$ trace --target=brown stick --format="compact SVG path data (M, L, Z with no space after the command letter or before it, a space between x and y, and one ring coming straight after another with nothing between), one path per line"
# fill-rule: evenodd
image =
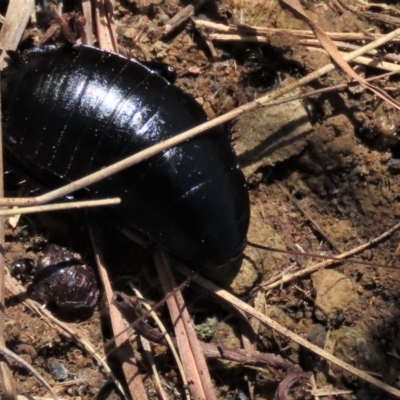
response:
M35 206L31 207L26 207L11 209L6 210L0 209L0 216L10 216L21 214L35 213L44 212L64 210L73 209L85 208L109 205L115 205L121 202L119 198L113 198L111 199L106 199L85 201L66 203L55 204Z
M4 329L5 325L5 250L5 218L0 217L0 346L5 347ZM17 394L15 382L7 361L3 354L0 358L0 379L2 382L5 390L4 399L16 399ZM0 199L4 197L3 165L2 132L2 126L0 122ZM1 122L1 100L0 102L0 120ZM1 79L0 81L0 88L1 86Z
M5 50L14 50L17 48L30 17L34 9L34 0L11 0L9 3L5 19L0 34L0 43L3 51L0 57L0 68L4 68L5 64L4 59L7 55Z
M296 272L289 275L283 276L281 280L270 284L263 289L266 290L270 290L274 288L278 287L283 284L294 280L299 278L310 274L316 271L338 262L338 261L343 260L350 256L357 254L379 242L392 235L395 231L400 229L400 222L387 231L370 241L348 251L335 256L332 259L321 262Z
M247 36L254 36L259 35L258 38L264 42L267 37L275 35L289 35L306 38L315 38L313 31L309 30L288 29L253 26L236 26L220 24L205 20L195 20L195 25L198 27L202 27L227 34L231 34L235 36L236 40L240 40L240 37ZM373 34L367 35L363 33L355 32L325 32L332 40L365 40L369 41L383 37L385 35L379 34ZM211 34L209 37L216 38L215 34ZM400 39L393 39L398 42Z
M170 33L182 25L194 15L197 9L204 5L208 0L197 0L188 5L182 9L166 23L165 28L165 33Z
M112 3L108 0L95 0L95 18L97 31L97 35L99 43L99 47L104 50L111 51L118 53L118 47L116 34L115 27L113 21Z
M192 395L195 400L207 399L208 400L215 400L217 399L201 347L195 333L191 320L180 291L178 291L172 296L168 298L167 303L175 329L178 350L185 370L187 378L190 383L190 388ZM174 291L177 286L166 253L160 249L154 251L154 259L165 295Z
M240 309L249 315L255 318L265 325L271 328L283 336L297 343L318 355L358 377L388 393L400 398L400 390L397 389L391 386L363 371L358 369L334 356L328 352L313 344L279 324L275 321L255 309L246 303L238 299L234 296L216 285L199 276L196 276L192 278L196 283L205 288L219 298L224 300L233 306ZM191 271L184 267L177 265L177 269L187 276L191 275Z
M91 46L93 45L93 22L92 5L90 0L82 0L82 6L83 14L86 20L86 23L84 27L84 30L86 34L86 43L82 43Z
M108 304L112 327L115 338L115 343L118 349L117 354L120 360L122 369L124 373L131 397L136 400L147 400L146 392L141 378L139 372L133 350L129 341L129 333L126 329L124 322L119 311L113 302L113 290L109 280L107 271L103 262L99 247L96 244L96 238L92 229L90 232L94 250L95 248L95 256Z
M225 346L223 342L216 345L199 341L202 350L206 358L227 360L246 365L262 365L285 371L289 369L294 368L295 364L290 361L286 360L280 356L270 353L263 353L256 350L252 351L248 351L238 348L232 348ZM115 302L120 312L130 324L135 323L135 329L140 335L153 342L162 344L167 347L173 348L177 347L177 341L175 337L167 335L166 331L159 331L150 326L147 322L142 320L138 324L136 321L148 313L140 313L133 305L127 295L119 292L119 296L123 300ZM155 320L158 318L154 311L151 311L151 317ZM148 310L152 310L152 307L146 303L143 304Z

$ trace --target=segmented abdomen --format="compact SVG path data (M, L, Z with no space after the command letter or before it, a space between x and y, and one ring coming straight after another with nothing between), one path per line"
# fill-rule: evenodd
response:
M4 88L5 140L8 153L37 180L52 188L82 177L112 163L206 121L206 114L193 98L138 62L92 48L67 46L62 48L46 47L27 52L26 61L6 71ZM224 263L237 256L243 249L249 221L249 202L243 174L238 167L228 139L218 128L213 131L182 144L94 185L88 190L97 197L121 196L122 204L115 208L123 224L134 229L175 254L198 265L212 265Z

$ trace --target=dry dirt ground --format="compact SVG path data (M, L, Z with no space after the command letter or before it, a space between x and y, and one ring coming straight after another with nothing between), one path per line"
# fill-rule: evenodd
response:
M249 240L263 245L301 252L335 255L365 243L389 229L399 221L400 175L400 145L397 133L400 120L398 112L357 84L345 90L330 92L270 109L264 108L243 116L230 125L233 143L248 180L252 208ZM399 272L400 232L395 232L381 243L361 253L360 260L396 268L359 265L352 263L337 265L271 289L267 287L275 278L300 270L317 261L305 256L281 254L248 248L240 272L211 273L219 283L296 333L362 370L368 371L396 388L400 388L398 350L400 346L400 276ZM298 79L329 62L327 54L312 51L288 34L271 35L266 43L214 42L214 48L209 47L208 32L199 30L191 20L167 36L161 34L165 21L181 9L177 1L159 1L146 10L133 0L116 3L117 28L121 46L140 59L162 61L175 67L178 75L177 84L196 98L211 117L225 113L278 87ZM64 398L120 398L107 375L86 353L25 307L19 300L10 296L7 301L6 345L34 366ZM250 321L258 351L277 354L314 374L318 388L334 388L350 392L326 398L367 400L390 397L338 368L324 362L254 321ZM22 218L17 227L7 229L7 265L20 256L38 259L46 241L72 246L92 263L90 246L82 219L71 227L69 215ZM196 17L217 23L257 25L278 28L307 29L306 25L286 12L275 1L259 0L250 8L245 0L209 1L196 12ZM250 368L227 362L212 362L210 368L220 399L248 399L250 387L256 399L272 399L283 374L261 366ZM192 285L186 292L195 324L202 340L234 348L240 346L240 324L236 316ZM105 252L110 263L118 266L124 275L129 275L150 300L159 300L161 296L149 255L144 254L116 234L111 234ZM363 17L333 2L306 2L306 11L326 32L386 33L396 26ZM95 345L101 347L110 332L104 307L100 304L92 315L76 320L76 316L61 317L73 321ZM170 398L180 398L183 390L175 366L166 348L154 346L156 361ZM42 395L46 392L25 370L14 367L13 371L20 395ZM348 82L346 75L337 70L294 94ZM395 75L376 81L377 85L399 100L399 78ZM150 398L157 398L144 358L141 366ZM292 392L293 398L314 398L306 391L311 387L304 382ZM374 68L359 66L357 71L366 78L385 72ZM396 54L399 46L395 43L386 47L385 53ZM371 10L383 15L384 7ZM159 312L168 325L166 311ZM140 353L140 347L133 338L134 348ZM119 372L111 356L110 363Z

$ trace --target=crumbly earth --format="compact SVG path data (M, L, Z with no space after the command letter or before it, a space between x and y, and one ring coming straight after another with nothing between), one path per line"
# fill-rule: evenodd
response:
M249 240L264 245L298 252L290 255L248 248L240 272L212 274L214 279L286 327L349 363L384 379L386 383L399 389L400 309L400 276L399 272L400 232L396 231L378 244L362 252L358 258L381 266L369 266L352 263L336 265L313 276L307 275L271 290L267 287L272 281L317 262L299 252L335 255L366 243L395 225L400 219L400 171L398 129L400 121L398 112L366 90L355 85L348 90L331 92L271 109L264 108L243 116L231 125L233 143L248 180L252 207ZM140 1L126 0L114 5L120 44L140 59L162 61L175 67L178 75L177 84L195 97L211 117L225 113L266 93L277 86L292 82L329 62L329 56L309 50L297 39L285 34L272 35L267 43L215 42L212 50L207 44L207 31L201 32L190 21L167 36L161 34L164 23L180 9L177 1L154 2L149 9L143 8ZM108 376L85 351L25 307L20 300L10 295L7 301L5 338L7 346L35 367L57 391L62 398L120 398ZM350 390L347 394L336 395L336 399L369 399L390 397L335 366L327 364L255 321L250 321L258 351L273 353L300 365L303 371L314 373L317 387ZM17 227L7 229L7 266L18 257L39 257L45 243L50 241L72 246L93 263L83 217L71 227L69 214L58 216L23 218ZM307 29L306 25L283 10L275 0L259 0L250 8L247 0L222 0L206 3L195 16L218 23L259 25L277 28ZM219 397L223 399L248 399L250 386L254 391L254 399L272 399L282 374L266 368L249 369L233 363L213 362L210 366ZM233 348L241 347L240 324L235 316L192 285L186 295L199 336L203 340ZM116 234L111 234L106 251L108 260L130 276L149 299L158 300L161 296L151 264L151 258ZM392 26L360 18L349 10L327 2L307 2L307 14L328 32L387 32ZM102 304L91 316L68 316L95 345L101 347L110 334L105 308ZM155 345L155 359L170 399L178 398L183 388L168 350ZM24 369L12 367L19 394L42 396L47 392ZM304 92L347 82L345 74L337 70L300 90ZM399 99L398 77L377 80L376 85L387 90L394 98ZM150 399L158 399L145 362L140 363ZM305 399L312 398L305 383L293 392L293 398ZM358 72L366 78L383 72L376 69L358 66ZM399 44L392 44L385 51L395 54ZM169 327L167 311L161 310L161 317Z

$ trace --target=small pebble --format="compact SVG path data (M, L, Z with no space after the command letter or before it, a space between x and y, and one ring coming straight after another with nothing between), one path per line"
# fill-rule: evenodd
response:
M66 367L62 363L54 361L51 361L48 366L49 372L56 381L63 381L67 379L68 377L68 371Z

